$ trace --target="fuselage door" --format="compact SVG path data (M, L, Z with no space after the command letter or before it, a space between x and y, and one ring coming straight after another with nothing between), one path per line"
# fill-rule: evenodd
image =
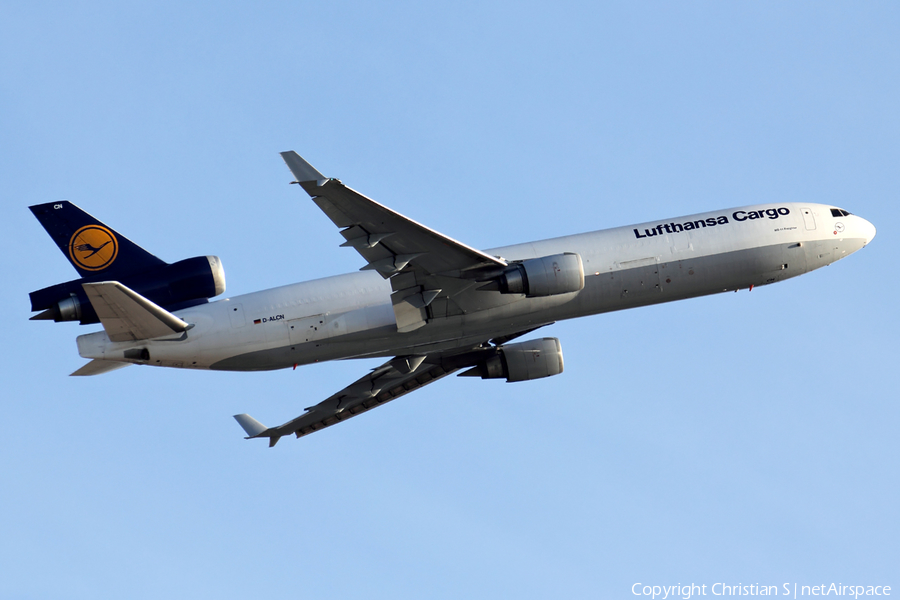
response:
M236 304L229 306L229 313L231 324L233 328L239 328L245 326L245 318L242 306L241 304Z
M815 218L813 212L808 208L801 208L801 214L802 212L805 228L807 230L815 230L816 228Z

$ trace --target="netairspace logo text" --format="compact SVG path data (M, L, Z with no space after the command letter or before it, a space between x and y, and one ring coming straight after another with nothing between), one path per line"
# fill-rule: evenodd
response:
M663 586L635 583L630 590L634 596L649 596L653 600L657 599L679 598L686 600L696 596L788 596L793 598L815 596L841 596L854 598L891 595L891 586L844 585L840 583L813 585L799 585L795 583L783 583L780 587L776 585L764 585L756 584L744 585L740 583L736 585L720 583L698 585L692 584Z

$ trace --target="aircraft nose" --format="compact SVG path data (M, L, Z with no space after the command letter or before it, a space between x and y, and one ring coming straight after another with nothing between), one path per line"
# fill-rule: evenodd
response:
M866 240L865 245L872 241L876 234L876 229L873 224L868 221L864 219L860 218L860 228L863 238Z

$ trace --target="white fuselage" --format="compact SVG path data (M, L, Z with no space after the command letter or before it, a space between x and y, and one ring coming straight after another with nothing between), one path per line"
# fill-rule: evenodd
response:
M865 246L876 233L871 223L854 215L834 217L828 205L784 203L743 207L539 241L488 250L489 254L513 261L569 252L582 256L586 283L580 292L536 298L487 290L438 300L431 306L428 324L412 332L398 333L392 307L390 282L372 270L304 282L225 299L178 311L174 314L193 326L185 334L137 342L111 342L104 331L78 337L81 357L175 367L224 370L271 370L325 360L372 356L412 355L464 347L561 320L777 282L825 266ZM137 348L148 349L150 361L124 359L124 352Z

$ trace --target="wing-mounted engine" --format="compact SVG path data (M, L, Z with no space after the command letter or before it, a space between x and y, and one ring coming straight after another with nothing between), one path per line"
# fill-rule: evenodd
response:
M146 271L120 277L120 282L147 299L168 310L176 310L207 302L209 298L222 294L225 290L225 275L221 260L215 255L189 258L172 264L164 264ZM103 275L95 275L48 287L30 294L33 311L42 310L31 320L78 321L82 324L90 324L100 322L85 292L83 284L105 281L109 279Z
M499 346L495 355L485 360L474 367L460 374L460 376L478 376L484 379L504 378L509 382L525 381L547 377L562 373L564 368L563 357L560 343L557 338L544 338Z
M523 294L527 297L544 297L580 291L584 286L584 272L582 260L579 254L566 252L565 253L521 261L512 264L490 282L478 289L498 291L503 294Z

